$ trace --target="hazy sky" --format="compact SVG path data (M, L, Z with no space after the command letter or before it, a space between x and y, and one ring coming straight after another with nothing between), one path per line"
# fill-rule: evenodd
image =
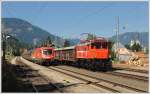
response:
M115 34L114 30L116 26L116 17L119 16L120 20L120 32L123 33L128 31L131 32L137 31L140 32L148 32L148 2L126 2L104 2L100 1L94 2L51 2L53 1L45 2L8 2L4 1L6 2L2 2L2 17L13 17L23 19L51 33L62 37L68 38L72 37L73 38L79 37L81 33L93 33L99 36L102 36L109 37ZM123 29L124 25L127 28Z

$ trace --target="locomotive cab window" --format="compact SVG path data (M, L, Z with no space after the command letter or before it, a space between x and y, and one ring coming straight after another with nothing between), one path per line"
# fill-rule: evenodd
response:
M92 49L100 49L107 48L107 42L99 42L95 43L97 42L91 44L91 46Z
M52 50L46 49L47 50L43 50L43 54L45 55L49 55L52 54Z
M104 46L101 48L108 48L108 46L107 42L103 42L102 46Z

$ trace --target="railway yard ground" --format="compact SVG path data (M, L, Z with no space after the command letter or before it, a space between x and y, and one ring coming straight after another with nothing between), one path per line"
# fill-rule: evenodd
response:
M113 68L122 69L127 69L133 71L137 71L135 70L142 72L140 71L147 72L148 74L149 66L148 54L146 54L143 52L133 52L134 55L133 55L129 61L117 63L118 62L113 63L112 67L113 65ZM139 59L139 63L138 61Z
M139 72L148 73L149 67L147 66L133 66L126 64L122 64L116 63L118 64L113 64L112 67L118 69L124 69L125 70Z
M66 65L62 65L44 66L39 65L27 60L22 57L14 57L16 58L12 59L11 64L13 65L13 69L16 75L21 82L22 87L19 88L18 92L57 92L76 93L115 93L113 92L122 93L135 93L140 92L147 93L148 91L148 70L143 69L141 68L140 70L127 67L121 68L119 64L114 65L116 70L106 72L96 71L95 72L90 70L75 67ZM20 89L23 88L25 89Z

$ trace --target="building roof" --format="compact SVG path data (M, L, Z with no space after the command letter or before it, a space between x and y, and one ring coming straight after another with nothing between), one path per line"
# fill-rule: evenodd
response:
M82 43L76 45L78 46L85 46L91 44L91 42L85 42L87 43Z

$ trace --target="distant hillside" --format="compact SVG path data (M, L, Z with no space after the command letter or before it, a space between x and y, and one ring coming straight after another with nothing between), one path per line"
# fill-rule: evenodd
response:
M4 32L11 35L15 37L19 40L26 43L32 44L36 41L38 43L42 42L40 41L43 40L49 36L50 36L51 40L57 44L55 45L62 46L64 41L62 38L61 38L57 36L55 36L44 30L36 26L35 26L28 22L24 20L16 18L2 18L2 32Z
M123 45L127 44L131 44L130 43L131 40L135 40L138 39L142 45L147 47L149 44L148 40L149 36L148 32L126 32L122 34L120 34L119 39L119 40ZM78 39L69 39L69 40L71 43L71 45L74 45L80 42L80 40ZM113 36L108 39L115 41L116 40L116 36Z
M69 41L70 45L75 45L79 43L80 43L80 39L66 39Z
M138 39L143 46L148 46L149 44L148 39L149 41L148 37L149 39L149 35L148 32L126 32L122 34L120 34L119 39L120 42L125 45L125 44L129 44L131 40L135 40ZM111 36L113 37L109 38L111 40L116 40L116 36Z

